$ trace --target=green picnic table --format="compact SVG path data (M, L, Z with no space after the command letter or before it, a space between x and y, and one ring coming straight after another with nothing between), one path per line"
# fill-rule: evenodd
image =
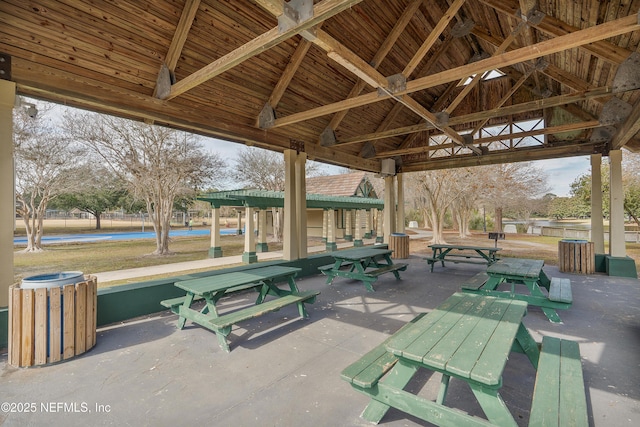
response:
M497 261L496 254L502 248L494 247L486 247L448 244L433 244L428 246L434 251L432 257L428 258L424 258L431 267L431 272L433 272L434 264L441 262L442 266L445 267L445 260L455 263L461 263L482 264L491 265Z
M555 309L567 309L573 304L569 279L554 278L550 279L543 270L544 260L513 258L504 258L487 267L486 273L481 273L476 276L483 276L483 280L472 279L473 284L462 287L465 292L472 292L504 298L524 300L530 305L539 306L550 321L556 323L562 323ZM518 284L525 285L529 293L515 292ZM503 284L511 285L508 290L497 289Z
M177 326L179 330L183 328L187 319L215 332L222 349L228 352L229 348L226 338L230 333L233 324L274 311L291 304L297 304L300 316L304 318L309 317L303 303L312 303L320 292L316 291L299 292L294 278L301 269L283 266L269 266L234 272L224 273L202 278L176 282L175 286L185 291L187 296L161 301L162 305L169 308L179 316ZM231 312L220 314L217 305L219 300L226 294L230 292L250 288L257 290L258 294L255 305ZM200 311L191 307L195 299L205 299L205 306ZM289 289L282 289L277 286L277 282L287 282ZM265 301L268 294L276 298Z
M370 422L379 423L391 406L433 424L444 426L518 426L499 392L503 384L502 376L511 351L524 353L537 372L530 426L557 426L571 419L571 425L588 426L586 400L578 346L576 342L544 336L542 347L538 346L522 322L527 310L527 302L477 294L455 293L433 311L410 322L380 345L343 370L341 376L356 390L370 397L370 402L361 416ZM467 383L487 419L476 417L448 405L446 401L449 384L452 379ZM417 372L423 369L442 374L439 392L434 400L413 394L404 389Z
M362 281L368 291L374 291L372 284L377 280L380 275L390 272L393 273L396 279L400 279L399 271L405 271L408 265L403 263L394 264L390 256L393 252L392 250L379 248L360 248L333 252L331 254L335 261L331 264L318 268L322 273L328 276L326 284L330 284L337 277L343 277Z

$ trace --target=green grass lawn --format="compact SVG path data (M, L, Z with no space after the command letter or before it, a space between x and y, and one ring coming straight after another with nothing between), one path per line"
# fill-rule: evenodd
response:
M209 256L210 236L202 236L193 238L173 238L170 244L170 250L175 254L164 256L149 255L155 250L155 241L149 240L112 241L75 244L47 245L44 251L37 253L22 253L17 250L14 254L14 274L15 282L21 281L24 277L52 271L81 271L88 274L109 271L205 259ZM223 252L225 256L240 255L244 250L244 236L233 236L221 236ZM270 250L281 250L281 244L269 243Z

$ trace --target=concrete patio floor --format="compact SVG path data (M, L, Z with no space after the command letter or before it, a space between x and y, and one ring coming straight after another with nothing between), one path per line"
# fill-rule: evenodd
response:
M18 369L7 365L7 354L0 355L0 425L7 426L71 425L164 426L199 424L221 426L351 426L371 425L359 417L368 400L340 379L340 371L421 312L429 311L459 289L462 283L482 268L463 264L449 264L430 273L421 258L413 256L406 260L410 265L399 282L390 274L384 275L375 283L376 293L366 292L362 283L338 278L328 286L323 275L298 280L300 290L316 289L322 291L315 304L308 305L310 320L299 319L294 305L243 323L230 334L231 353L220 350L214 333L188 322L184 330L176 330L176 316L167 312L98 329L97 346L83 355L65 362L39 368ZM556 267L545 266L546 275L571 278L574 301L573 308L558 312L564 324L551 324L537 307L531 307L524 322L538 342L543 335L566 337L580 342L590 423L596 426L637 426L640 421L640 281L597 274L586 276L561 274ZM507 364L501 394L519 425L527 425L535 372L524 355L514 354ZM483 416L467 386L452 379L446 403L470 413ZM407 387L427 397L435 397L439 376L420 372ZM418 426L431 425L391 408L380 424L387 426ZM223 308L253 303L256 294L244 292L225 299Z

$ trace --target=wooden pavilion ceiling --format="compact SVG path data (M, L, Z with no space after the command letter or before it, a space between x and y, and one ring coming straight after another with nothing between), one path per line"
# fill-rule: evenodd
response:
M311 159L368 171L380 171L382 159L395 159L398 170L403 172L601 153L624 147L640 151L640 44L639 0L600 1L596 0L289 0L139 0L1 0L0 5L0 78L15 81L18 94L164 125L209 136L280 151L291 148L306 152ZM502 77L483 80L483 73L497 69Z

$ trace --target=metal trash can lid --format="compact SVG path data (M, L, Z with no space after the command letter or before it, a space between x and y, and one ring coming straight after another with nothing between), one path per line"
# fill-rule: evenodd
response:
M49 289L55 287L61 287L68 284L74 284L84 280L83 272L77 271L65 271L59 272L49 273L26 277L22 281L20 287L24 289L30 289L45 288Z

